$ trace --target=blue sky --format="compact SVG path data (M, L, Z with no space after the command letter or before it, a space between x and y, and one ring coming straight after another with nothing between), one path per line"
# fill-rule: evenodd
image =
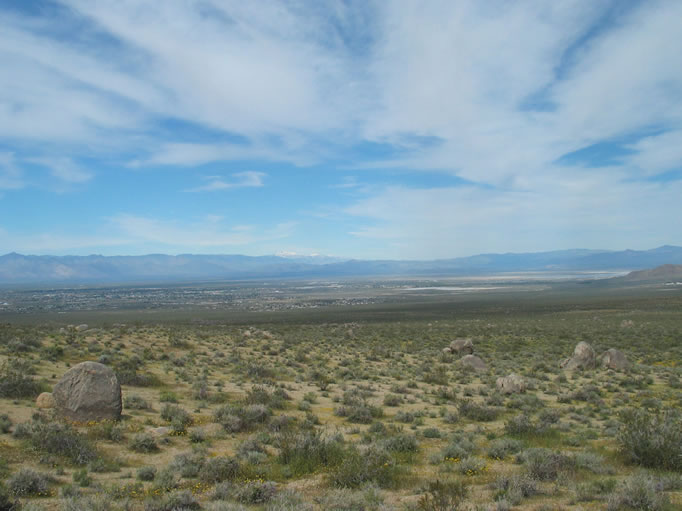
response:
M254 255L278 253L319 254L361 258L432 259L491 252L526 252L569 248L642 249L682 242L682 1L397 1L282 2L202 1L6 0L0 2L0 253L60 254L239 253Z

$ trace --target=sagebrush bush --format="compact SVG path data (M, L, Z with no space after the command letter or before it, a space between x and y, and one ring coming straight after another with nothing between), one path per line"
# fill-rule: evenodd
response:
M144 410L152 408L151 406L146 400L141 397L137 395L128 395L123 399L123 404L126 409Z
M46 385L33 379L26 371L25 364L19 363L13 360L6 360L0 367L0 398L20 399L23 398L33 398L47 389Z
M74 429L71 425L58 422L44 422L40 420L34 420L30 422L19 424L15 429L14 436L28 440L34 449L42 452L66 457L72 462L79 465L83 465L97 458L97 452L85 436Z
M629 409L621 412L620 419L622 424L617 436L620 450L629 461L646 467L680 471L682 467L682 411L669 409L663 412L654 412L643 409Z
M8 414L0 414L0 433L5 434L10 432L12 424L12 420L10 418Z
M468 493L468 487L462 480L455 480L445 481L437 480L428 483L423 494L417 503L417 509L424 511L455 511L459 509L462 502Z
M148 453L155 452L159 450L159 448L154 437L149 433L139 433L132 437L129 443L129 448L135 452L144 453Z
M17 497L36 496L48 496L51 477L47 475L28 468L22 468L7 480L7 486L11 494Z
M635 474L626 480L615 490L610 495L607 502L607 511L635 510L656 511L664 511L670 509L670 499L666 494L661 492L661 488L659 482L651 476L644 474Z
M239 463L235 458L218 456L220 457L209 458L203 465L198 475L201 481L213 484L225 481L229 481L235 479L240 473L241 468Z
M374 483L383 488L389 488L397 486L401 470L395 461L388 452L374 445L363 451L353 447L348 450L342 462L329 473L329 481L334 486L342 488L357 488L367 483Z
M477 421L487 422L495 420L499 416L500 412L498 408L478 404L470 400L463 400L459 405L458 410L460 415L472 420Z
M161 411L161 418L169 422L173 431L177 433L184 433L186 430L193 422L192 416L184 409L176 405L170 404L165 404Z
M276 493L277 489L276 483L269 481L248 481L245 483L237 485L233 488L232 494L233 498L239 502L253 505L266 503L272 499Z
M321 467L335 467L343 461L346 449L341 435L328 436L316 431L309 431L296 434L286 434L281 436L279 444L280 451L278 458L279 462L289 467L293 475L299 476L314 472Z
M518 456L518 460L523 463L526 467L530 476L535 479L542 481L549 481L556 480L560 472L569 471L575 467L574 459L570 456L559 452L544 448L531 448L521 452Z
M491 442L487 452L488 456L493 459L501 460L511 454L515 454L519 452L523 449L523 445L521 441L513 438L500 438Z
M152 481L155 479L157 471L156 467L152 466L146 466L138 469L137 474L137 479L141 481Z
M146 499L144 503L144 511L181 511L201 509L201 506L190 490L177 490L179 491L174 491L160 498L157 497Z

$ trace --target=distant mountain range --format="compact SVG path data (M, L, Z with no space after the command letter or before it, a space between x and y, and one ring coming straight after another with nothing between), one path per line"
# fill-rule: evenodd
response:
M0 256L0 284L170 282L200 280L235 280L263 278L329 278L375 276L460 276L523 271L605 271L614 270L627 271L644 269L669 264L682 264L682 246L663 246L655 249L642 251L632 250L619 251L587 250L581 249L531 253L485 254L450 259L426 261L372 260L346 260L321 256L278 255L274 256L214 255L195 255L187 254L174 256L157 254L138 256L36 256L13 253Z

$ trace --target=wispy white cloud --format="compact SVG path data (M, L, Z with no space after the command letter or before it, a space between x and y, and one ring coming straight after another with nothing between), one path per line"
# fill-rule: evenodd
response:
M40 165L48 168L53 176L62 181L69 183L83 183L88 181L94 177L92 173L84 169L69 158L49 158L43 157L41 158L28 158L26 161Z
M18 252L33 254L71 254L104 253L108 255L157 252L174 253L213 253L238 249L252 253L259 254L257 248L262 244L286 239L293 235L297 226L296 222L289 221L277 223L270 226L242 225L228 225L221 216L212 215L192 221L184 220L172 220L121 213L106 220L87 234L75 233L66 226L49 232L18 233L0 224L0 246L9 247Z
M192 252L202 251L208 248L228 248L238 246L245 246L266 241L285 238L291 235L296 225L296 222L282 222L267 228L247 227L243 225L228 227L217 217L213 216L192 222L184 220L174 221L128 214L120 214L110 219L111 224L114 229L132 242L144 244L152 244L163 247L180 249Z
M411 172L413 184L381 188L373 177L342 181L336 188L365 194L345 211L358 222L355 236L437 248L442 231L455 233L443 245L461 255L477 242L491 244L485 233L498 233L493 239L528 245L538 239L566 246L571 239L584 245L605 239L597 218L623 222L613 236L614 244L638 225L643 240L660 239L667 219L682 216L682 204L671 196L678 183L665 186L645 180L682 166L682 67L677 64L682 43L682 3L672 0L644 2L595 2L591 0L498 2L460 1L333 2L223 1L141 3L136 1L58 0L64 9L54 9L61 36L55 36L54 21L7 11L0 19L0 67L10 70L0 81L0 140L12 151L0 155L0 189L17 190L34 184L21 164L29 158L47 167L60 184L89 183L95 173L78 162L89 156L98 161L124 160L129 167L195 167L219 161L282 161L301 166L332 162L322 167L357 172L379 168L387 181L408 182L404 175ZM226 246L263 238L252 230L223 226L222 220L198 224L169 222L135 215L119 218L113 226L156 243L152 231L164 233L164 239L185 235L198 243L213 236ZM621 142L626 151L609 168L557 162L562 156L593 144ZM264 186L264 174L247 172L212 179L188 191L200 192ZM455 175L482 186L416 186L414 174L427 170ZM324 213L330 222L339 222L342 207L334 203ZM167 125L186 123L193 137ZM303 204L302 209L319 209L319 205ZM383 150L364 150L376 144Z
M252 171L245 171L232 174L232 180L228 181L215 176L209 176L206 178L209 182L207 184L187 190L189 192L197 192L216 191L249 187L260 187L264 186L264 179L266 174L262 172Z
M620 169L610 169L612 174L593 173L590 169L573 170L571 176L551 175L538 182L534 190L498 192L494 190L473 186L460 186L452 188L412 188L401 186L389 187L374 195L355 202L344 211L359 220L358 227L350 234L368 241L381 241L388 248L393 241L395 249L387 248L388 256L396 258L417 258L448 257L486 252L535 251L582 247L595 248L629 248L645 249L669 243L682 244L677 215L671 213L679 210L679 198L682 193L682 183L628 182ZM621 180L614 179L613 173L620 174Z
M0 190L10 190L23 188L25 184L22 171L16 164L14 154L9 152L0 152Z

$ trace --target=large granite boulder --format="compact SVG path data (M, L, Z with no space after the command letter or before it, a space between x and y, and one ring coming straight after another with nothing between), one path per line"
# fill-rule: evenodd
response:
M473 354L474 348L472 340L468 338L460 338L452 341L449 347L451 352L455 353L459 355Z
M618 350L613 348L611 348L602 354L599 359L602 366L606 368L619 371L627 369L629 367L629 363L625 354Z
M55 386L52 393L57 413L70 420L80 422L107 420L119 420L122 409L121 388L115 373L105 365L89 361L78 364L66 372Z
M594 350L588 343L582 341L577 344L574 350L573 356L566 359L560 363L560 367L567 370L573 370L581 368L584 369L590 369L596 367L596 356Z
M484 361L478 356L469 354L461 358L460 361L463 367L467 367L472 368L477 371L486 371L487 367Z
M499 377L496 381L496 385L499 391L505 394L520 393L525 392L527 387L526 383L523 377L515 373L512 373L505 377Z

